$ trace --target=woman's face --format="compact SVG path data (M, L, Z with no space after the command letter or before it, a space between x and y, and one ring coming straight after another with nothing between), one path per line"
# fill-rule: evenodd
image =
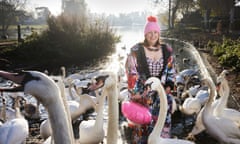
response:
M145 37L147 41L150 46L154 46L159 39L159 32L155 31L152 31L148 32L145 36Z

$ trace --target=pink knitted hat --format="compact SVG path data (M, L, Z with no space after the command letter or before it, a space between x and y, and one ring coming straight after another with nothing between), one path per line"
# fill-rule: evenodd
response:
M151 31L158 31L156 32L160 33L160 26L158 25L157 18L154 16L148 16L147 18L147 22L145 26L144 33L144 35Z

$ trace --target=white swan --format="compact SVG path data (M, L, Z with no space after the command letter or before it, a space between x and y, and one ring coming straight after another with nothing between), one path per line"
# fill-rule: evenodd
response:
M183 113L187 115L191 115L196 114L201 110L201 105L198 99L191 96L189 97L186 99L185 99L183 104L181 105L179 105L179 110Z
M2 110L1 109L1 114L0 118L4 121L8 121L16 118L16 110L11 107L7 106L6 105L6 100L7 100L9 99L4 97L6 96L2 96L2 102L3 104L1 108ZM10 95L11 98L15 100L16 100L17 97L23 94L18 95L20 94L15 92L13 93L11 94L13 95ZM2 115L2 119L1 117Z
M230 89L228 84L228 80L226 78L227 73L228 75L228 71L224 69L217 79L218 83L220 83L219 89L219 93L220 97L215 109L214 114L217 116L223 116L232 120L236 122L240 128L240 112L234 109L230 108L227 107L227 104L230 93Z
M239 144L240 142L240 129L236 124L235 122L223 116L215 116L213 113L214 109L212 109L212 103L214 100L215 93L214 88L215 87L213 83L209 78L206 78L201 81L205 82L209 87L210 91L210 96L203 110L202 115L202 120L205 127L208 133L217 140L222 143L233 144Z
M0 110L0 118L3 122L6 121L6 107L7 109L6 104L6 100L3 96L1 97L2 101L2 106ZM14 113L14 110L11 112Z
M219 102L218 102L216 107L215 110L214 114L217 116L224 116L224 117L234 121L234 123L235 121L240 128L240 111L238 111L238 110L226 107L228 99L230 93L230 89L228 85L227 80L225 80L221 82L221 86L219 92L220 90L220 97ZM221 92L222 91L224 92Z
M107 96L108 101L108 116L107 129L107 133L105 136L106 138L102 141L105 143L110 144L114 144L121 143L121 140L118 139L119 135L118 126L118 115L119 117L118 100L119 91L118 87L117 74L116 74L113 72L105 72L107 71L103 72L102 73L108 76L104 81L103 91L101 95L103 96ZM80 139L81 137L83 135L80 135ZM89 137L91 137L90 134Z
M89 94L90 97L96 102L98 101L99 95L98 88L92 90L88 88L92 85L94 85L95 81L95 79L89 80L84 80L74 79L69 86L69 92L71 96L74 100L80 101L81 98L79 96L86 93ZM91 93L95 93L92 95L97 95L95 96L90 96ZM73 89L73 90L70 89L74 88Z
M80 116L81 115L87 111L87 110L91 108L95 108L96 103L95 102L90 96L90 95L85 94L80 96L81 97L81 101L80 102L72 101L67 101L68 106L69 106L71 117L73 122L79 118ZM50 136L51 136L52 132L50 124L48 119L47 119L43 121L40 126L40 134L41 138L46 139Z
M94 98L87 94L80 95L74 96L76 95L72 94L72 88L74 84L75 83L71 83L69 86L69 91L74 99L77 99L78 97L78 101L74 100L69 100L67 101L67 105L69 108L71 117L73 122L79 118L81 114L85 113L88 109L93 108L95 108L96 103ZM47 139L52 133L51 127L48 119L44 121L43 121L40 126L40 135L43 139ZM52 77L59 87L60 88L62 97L66 97L65 95L67 94L65 90L65 86L61 77ZM74 93L77 94L79 93Z
M0 144L19 144L24 142L29 134L29 129L27 120L22 116L20 112L19 103L20 97L17 97L15 101L15 106L14 104L15 110L15 118L6 122L0 126Z
M40 125L40 134L41 138L45 139L46 140L50 135L51 137L52 132L49 120L47 119L43 121ZM50 78L54 80L54 81L60 89L61 93L61 98L66 97L65 85L64 85L62 76L49 76ZM67 105L69 108L70 112L75 110L77 109L79 105L78 102L72 101L67 101Z
M189 97L185 99L183 104L179 106L179 110L183 113L187 115L189 115L198 114L208 98L209 95L208 94L206 90L199 90L194 98L191 94L192 93L189 93Z
M211 109L214 109L214 115L216 116L220 116L220 115L231 120L235 121L238 126L240 127L240 112L234 109L228 108L226 106L227 100L230 93L230 89L228 85L228 81L225 79L227 71L225 70L218 76L217 81L219 84L220 82L219 89L218 93L219 91L220 98L214 101ZM205 130L205 128L202 122L202 110L201 110L198 115L194 126L192 130L188 135L188 139L193 139L194 141L195 137L194 136ZM216 97L215 95L214 97Z
M96 120L92 120L82 121L80 125L79 126L79 136L80 134L79 142L82 144L97 144L103 141L105 134L103 127L104 122L103 118L103 114L104 104L106 96L104 87L103 86L103 90L101 95L99 99L99 102L96 107L97 117L96 115Z
M166 121L167 109L168 105L167 104L167 99L165 91L159 79L154 77L150 77L152 78L147 79L146 84L151 84L151 89L157 91L160 97L161 104L160 105L160 110L158 118L156 125L155 125L153 130L149 136L148 139L148 144L193 144L195 143L185 140L176 139L162 138L160 136L164 125L165 119Z
M72 127L69 120L68 116L67 111L69 111L64 105L63 99L61 97L60 91L58 87L51 78L50 79L47 75L40 72L34 71L25 71L18 73L11 73L3 71L0 71L0 75L4 78L8 79L18 84L19 84L19 86L12 88L1 88L1 90L6 91L23 91L26 93L33 95L39 102L43 104L46 109L47 109L53 132L52 136L54 140L55 143L60 144L73 144L73 136Z
M45 141L50 135L51 137L52 133L50 122L49 119L47 119L43 121L40 125L40 133L41 139L42 137ZM79 103L74 101L67 101L67 105L69 106L70 113L74 111L76 111L79 106Z
M187 90L182 93L181 98L183 99L188 97L189 96L195 97L197 93L201 88L201 85L195 85L191 87Z
M105 80L105 84L104 86L108 100L108 118L107 135L107 144L116 144L119 142L118 139L118 124L119 116L118 101L119 91L118 87L117 74L116 74L113 72L108 72L109 77Z

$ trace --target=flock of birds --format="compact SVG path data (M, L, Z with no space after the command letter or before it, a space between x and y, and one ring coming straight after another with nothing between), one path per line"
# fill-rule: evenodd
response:
M40 136L45 140L44 144L52 143L59 144L97 144L105 142L108 144L115 144L120 143L119 132L119 119L120 113L118 105L129 98L126 84L119 80L119 74L107 71L102 71L97 74L87 75L84 76L77 73L66 77L63 66L63 76L53 76L43 72L35 71L24 71L17 73L12 73L4 71L0 71L0 77L10 81L9 83L0 88L1 94L2 104L0 112L0 144L20 144L25 142L29 134L29 125L26 117L40 117L39 110L39 105L42 104L48 115L47 119L43 120L40 125ZM218 76L217 85L215 85L211 78L197 78L198 70L186 69L178 73L175 84L177 93L173 98L176 105L175 111L179 111L184 115L195 115L195 124L192 130L185 139L169 138L161 138L160 134L163 128L167 112L167 100L165 91L159 79L153 77L149 78L146 82L151 88L159 93L161 102L158 120L148 139L148 144L194 144L195 136L203 131L205 131L212 137L221 143L232 144L240 144L240 112L235 109L226 107L230 91L227 78L227 71L225 70ZM11 93L14 100L14 104L13 108L7 107L4 93ZM38 105L29 104L24 98L27 93L36 98ZM94 109L96 116L90 120L82 117L89 109ZM106 101L108 106L107 118L107 128L104 128L104 109ZM77 129L77 133L80 137L77 137L73 129ZM80 123L74 127L74 123L80 122Z

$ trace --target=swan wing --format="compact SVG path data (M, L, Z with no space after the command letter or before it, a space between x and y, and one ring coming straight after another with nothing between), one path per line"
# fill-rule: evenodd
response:
M195 113L198 113L199 112L201 108L201 104L200 103L197 99L193 98L187 98L184 102L182 106L183 111L182 112L186 114L191 115Z
M79 128L80 126L79 132L80 130L80 143L92 143L92 144L96 143L100 143L104 139L105 133L103 129L99 130L98 129L97 131L95 126L94 128L95 120L87 120L89 121L84 121L80 124Z
M225 108L223 112L223 117L228 118L231 120L235 121L239 128L240 126L240 112L234 109L229 108Z
M238 126L237 126L235 122L227 118L221 117L210 117L212 118L208 118L207 121L204 122L205 125L209 134L215 138L221 141L225 141L230 138L240 139L240 130Z

